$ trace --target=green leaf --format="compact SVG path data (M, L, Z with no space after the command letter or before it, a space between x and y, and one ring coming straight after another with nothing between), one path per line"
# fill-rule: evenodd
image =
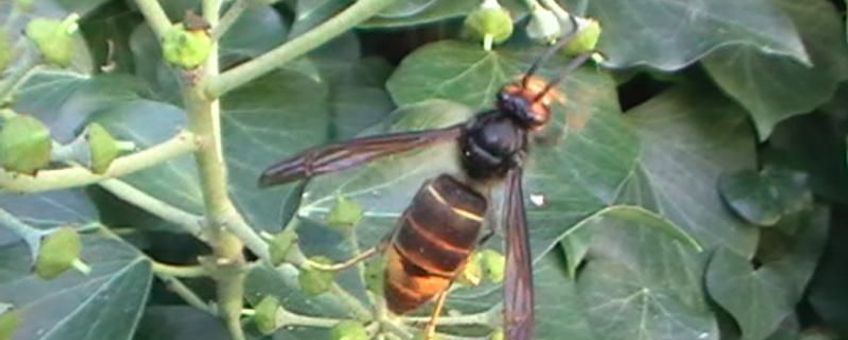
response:
M67 225L86 225L98 220L98 213L95 207L82 189L71 189L67 190L55 191L23 196L15 195L0 195L0 207L9 212L28 225L42 229L47 229ZM0 240L0 245L4 244Z
M295 14L291 29L289 33L291 38L298 36L306 32L330 18L345 8L350 5L351 1L347 0L297 0L293 10Z
M713 90L703 87L677 86L629 111L626 118L637 131L642 143L638 166L634 168L627 184L623 186L619 198L620 202L640 205L658 213L682 228L706 248L721 245L746 256L752 254L756 246L757 231L744 223L730 213L717 193L716 186L720 174L724 172L753 167L755 139L743 111L736 105Z
M645 65L660 70L671 71L683 68L722 47L732 45L747 45L755 47L766 53L788 56L802 62L808 62L808 57L791 21L771 0L754 0L746 1L724 0L697 1L633 0L588 1L588 10L584 13L599 20L604 32L597 47L608 59L605 64L617 68ZM569 0L573 5L581 1Z
M289 71L278 71L255 81L227 95L222 101L222 124L225 154L227 159L231 184L231 194L253 227L268 230L279 230L281 223L279 212L285 198L292 189L293 185L267 190L259 190L256 183L260 173L275 162L311 146L325 142L329 121L326 85L318 82L302 74Z
M193 339L216 340L230 340L231 338L224 324L216 317L189 306L151 306L145 310L133 339L142 340L170 340Z
M220 53L221 64L226 68L234 63L258 56L280 45L286 40L287 32L286 23L282 16L269 5L250 5L241 15L222 38Z
M752 46L734 46L721 49L706 58L703 63L707 71L725 92L736 100L749 111L756 125L760 140L766 140L778 122L792 116L809 112L829 100L837 89L838 84L848 78L848 45L845 41L842 30L843 22L834 7L829 1L819 0L801 2L790 0L772 0L788 14L797 27L814 67L806 65L786 56L768 54Z
M134 249L122 241L98 236L85 236L82 257L93 268L88 277L78 273L71 273L50 281L40 279L30 272L30 264L26 261L28 250L22 243L0 246L0 295L13 304L22 315L22 323L15 335L21 339L61 339L65 340L98 338L107 339L129 338L133 333L143 310L150 287L152 275L149 262Z
M628 207L614 213L601 215L591 220L593 233L585 265L577 274L578 292L582 298L586 315L598 339L632 339L634 334L653 339L718 339L718 327L716 319L703 295L702 277L705 264L705 255L682 241L677 233L667 231L679 229L667 221L641 209Z
M814 113L806 115L795 117L778 125L762 155L764 159L764 163L793 169L809 174L809 182L814 193L833 201L844 203L848 202L848 168L845 163L846 147L844 142L845 132L841 129L842 124L838 120L820 113Z
M723 198L733 210L747 221L754 224L764 226L771 226L778 222L781 216L781 210L778 201L779 194L770 181L753 170L743 170L730 174L722 175L719 180L719 189Z
M742 330L742 339L760 339L764 338L773 332L784 318L791 313L794 304L790 297L790 289L778 273L765 266L755 270L746 259L724 248L719 248L711 259L706 276L707 289L711 297L734 317Z

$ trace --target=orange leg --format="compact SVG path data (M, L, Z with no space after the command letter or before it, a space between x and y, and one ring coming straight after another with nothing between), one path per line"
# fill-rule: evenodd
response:
M444 306L449 289L447 289L438 295L436 303L432 316L425 329L425 339L430 340L435 339L435 333L438 319Z

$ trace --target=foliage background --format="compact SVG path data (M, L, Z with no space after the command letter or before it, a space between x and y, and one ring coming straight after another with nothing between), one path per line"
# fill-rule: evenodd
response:
M568 0L560 3L574 13L598 18L604 30L599 49L609 58L603 65L583 67L562 86L569 99L552 128L564 135L557 144L536 146L529 164L526 192L545 197L545 205L528 204L538 303L538 337L542 339L833 339L848 335L848 277L839 260L846 257L843 205L848 202L845 141L848 64L844 3L839 1L797 0ZM354 233L360 247L372 244L389 229L423 179L453 166L435 149L312 181L301 201L294 186L259 191L255 184L259 172L275 160L317 144L383 131L440 126L465 119L473 112L488 108L499 86L519 75L542 49L524 36L527 8L523 2L503 1L517 22L516 33L508 43L489 52L462 36L462 18L478 4L477 0L403 0L345 35L222 98L222 123L231 195L253 228L277 233L295 212L304 253L343 259L353 251L347 237L327 230L322 221L337 194L353 198L366 208L366 217ZM226 328L216 318L186 305L155 279L147 256L167 263L192 263L208 250L191 236L174 232L177 228L93 186L31 195L0 194L0 207L39 228L100 222L124 237L124 241L86 234L83 258L94 268L88 277L73 272L47 282L30 273L28 248L14 236L0 228L0 300L24 311L17 338L71 339L134 338L139 339L228 338ZM69 141L88 122L96 121L121 138L149 147L163 141L187 124L178 90L179 74L163 62L157 41L132 2L119 0L36 1L35 15L59 18L72 11L82 14L80 49L71 69L40 71L19 89L13 108L43 120L59 142ZM221 69L237 65L307 31L348 6L352 1L297 0L251 6L221 41ZM195 165L188 156L122 178L145 192L187 212L203 214L203 202ZM286 308L307 315L347 318L352 311L333 297L308 298L298 289L295 269L281 272L255 265L244 284L250 304L267 294L277 296ZM467 313L486 313L501 298L498 286L457 290L448 307ZM701 253L661 232L644 226L683 229L703 246ZM286 327L273 338L328 337L322 328ZM161 1L173 22L198 3L191 0ZM340 276L341 285L366 302L365 289L353 272ZM207 279L187 281L204 298L212 299L215 292ZM459 329L473 336L486 336L487 328ZM554 64L544 73L557 74ZM250 337L261 337L248 327Z

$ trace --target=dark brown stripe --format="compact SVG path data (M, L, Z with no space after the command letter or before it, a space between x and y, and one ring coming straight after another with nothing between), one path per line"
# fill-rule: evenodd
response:
M398 249L398 251L405 259L429 273L450 277L454 274L459 266L463 263L470 253L470 248L459 248L444 241L439 239L422 226L415 222L412 217L407 216L400 227L396 236L395 245Z
M423 297L419 295L414 291L410 290L399 283L389 280L386 285L384 292L386 298L387 306L393 313L399 314L403 314L415 309L428 301L430 297Z
M468 248L472 246L476 243L479 231L482 225L480 221L469 219L459 215L453 210L451 206L441 203L424 187L416 195L406 213L406 215L414 219L417 223L439 239L443 240L458 248ZM481 213L476 211L468 211L472 213Z

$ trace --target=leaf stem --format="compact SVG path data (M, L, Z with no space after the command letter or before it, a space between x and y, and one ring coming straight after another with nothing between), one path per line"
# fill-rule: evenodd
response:
M156 216L179 226L192 235L202 240L206 240L203 230L203 218L180 209L149 195L142 191L123 181L116 179L109 179L99 183L99 185L119 198L146 211Z
M157 0L135 0L136 3L146 20L146 21L153 31L156 36L161 40L168 30L173 26L163 9L159 4Z
M191 265L187 266L183 265L171 265L151 260L153 273L182 278L196 278L209 276L208 271L203 266L195 265Z
M55 170L47 170L41 171L35 176L31 176L0 170L0 190L15 193L29 193L83 186L103 181L108 179L125 175L157 165L171 159L196 150L199 145L194 134L187 132L180 132L169 140L145 150L129 155L116 158L106 172L102 174L97 174L84 167L78 166Z
M38 248L40 245L41 237L45 235L45 231L33 227L19 219L4 209L0 208L0 226L4 227L12 232L25 241L30 249L33 261L35 261L37 254Z
M216 77L207 80L206 89L208 96L216 98L255 79L278 68L288 62L314 49L371 17L396 0L359 0L337 15L306 33L248 62L244 63L229 70Z
M4 81L0 82L0 104L7 103L14 94L17 89L23 84L37 71L42 67L41 58L37 56L25 56L22 61L23 63L14 69L11 74Z
M216 41L220 40L238 19L241 15L250 5L251 0L235 0L233 4L229 7L227 11L221 18L218 25L214 26L211 33L212 38Z

